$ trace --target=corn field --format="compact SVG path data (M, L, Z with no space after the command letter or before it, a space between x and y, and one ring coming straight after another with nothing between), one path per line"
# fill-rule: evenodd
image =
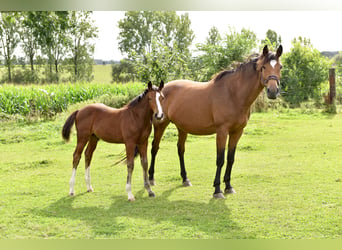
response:
M0 85L0 113L4 113L9 115L18 114L25 116L34 115L47 117L51 117L66 110L70 104L73 104L107 95L107 99L112 97L123 96L127 98L132 98L140 93L144 88L143 84L139 83L127 84L123 85L119 84L104 84L82 83L70 84L32 85L25 86L11 85Z

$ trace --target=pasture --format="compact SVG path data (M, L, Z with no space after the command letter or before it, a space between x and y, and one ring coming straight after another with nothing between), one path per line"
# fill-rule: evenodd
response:
M142 172L139 159L135 161L132 184L133 193L136 198L136 202L128 203L125 187L127 173L125 165L113 166L124 146L100 142L94 154L91 168L93 193L87 193L84 178L84 158L83 156L76 175L75 198L68 195L72 164L72 156L76 141L74 128L70 143L62 142L61 129L68 115L86 103L69 106L68 111L57 115L53 121L32 122L11 120L1 122L0 133L0 235L1 239L156 239L342 239L342 202L341 198L342 182L342 115L329 116L319 113L303 114L299 111L254 113L239 143L232 173L232 184L238 193L226 196L225 200L212 199L216 157L215 136L196 137L189 136L186 145L185 162L192 187L182 188L177 153L177 132L173 124L167 129L161 143L156 165L156 186L152 187L157 197L150 199L143 186Z

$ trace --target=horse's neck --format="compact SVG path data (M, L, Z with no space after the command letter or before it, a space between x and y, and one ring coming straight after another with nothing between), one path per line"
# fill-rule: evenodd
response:
M236 87L235 92L238 100L241 104L243 109L249 110L251 106L257 98L258 96L261 92L263 88L263 87L260 83L260 77L259 72L252 70L247 70L249 71L243 73L241 72L242 76L240 82L236 84L235 89Z
M136 120L137 125L139 123L144 124L151 121L151 116L152 118L153 113L149 105L147 98L144 98L142 101L135 106L129 109L129 112L131 112L135 115L133 115L137 121Z

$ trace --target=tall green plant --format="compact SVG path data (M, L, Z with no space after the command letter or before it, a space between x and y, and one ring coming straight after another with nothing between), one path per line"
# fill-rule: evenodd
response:
M312 99L318 100L321 96L321 88L323 83L327 84L329 68L331 64L328 59L321 55L319 51L313 47L309 39L298 37L300 38L292 40L292 47L290 51L283 56L282 60L283 66L281 83L282 91L282 96L284 96L285 100L293 104L297 104Z
M241 32L238 32L234 29L230 27L229 32L222 36L222 37L215 33L215 29L213 27L209 34L207 41L203 44L196 44L197 48L201 55L197 59L200 63L198 64L201 68L196 71L201 72L196 78L196 80L203 80L205 81L210 80L213 75L222 70L226 68L234 62L240 62L244 61L246 56L250 54L257 44L257 39L255 33L247 29L242 28ZM215 41L212 39L215 38Z

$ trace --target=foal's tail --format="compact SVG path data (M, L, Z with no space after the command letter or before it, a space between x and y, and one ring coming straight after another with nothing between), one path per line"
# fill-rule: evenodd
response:
M65 139L63 140L69 141L70 137L70 132L72 127L75 122L76 116L78 112L78 110L74 112L67 118L67 119L63 127L62 132L62 137Z
M119 155L120 158L114 163L114 166L125 163L127 163L127 157L125 153L125 151L122 151ZM135 149L134 158L136 158L138 156L139 152L138 146L136 146Z

